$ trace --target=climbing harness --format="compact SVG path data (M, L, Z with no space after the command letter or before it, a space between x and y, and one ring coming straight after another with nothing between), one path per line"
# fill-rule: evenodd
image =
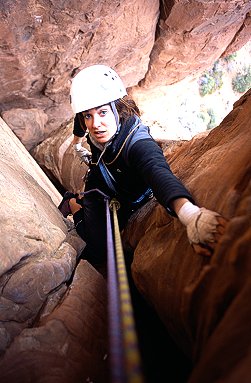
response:
M116 182L114 178L107 168L103 160L103 158L99 163L99 167L105 181L108 187L112 192L116 194L117 192L116 188L115 186Z
M103 158L99 163L99 167L103 177L109 189L114 195L118 195L119 194L118 190L118 186L116 181L106 166L105 161L104 163ZM137 209L144 204L153 197L153 192L151 188L149 188L136 199L137 200L131 201L132 212L133 211Z
M111 383L143 383L141 364L141 360L138 345L138 341L135 326L131 299L121 239L117 215L117 211L121 205L116 199L112 199L98 189L93 189L86 192L81 192L82 196L91 193L96 192L103 196L106 208L107 240L107 258L108 280L108 305L109 327L109 339ZM114 233L112 231L112 222L110 210L112 210Z

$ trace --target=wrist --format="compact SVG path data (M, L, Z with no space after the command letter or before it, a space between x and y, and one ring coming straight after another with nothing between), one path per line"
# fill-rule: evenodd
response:
M177 213L178 217L182 224L184 224L186 227L190 221L193 217L198 215L200 211L200 208L197 206L188 201L184 203Z

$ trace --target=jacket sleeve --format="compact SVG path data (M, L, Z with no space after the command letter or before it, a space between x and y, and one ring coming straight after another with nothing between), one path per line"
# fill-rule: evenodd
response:
M182 183L172 172L163 154L163 151L153 139L150 138L138 140L132 145L128 151L128 162L130 167L132 166L143 178L153 191L153 193L159 203L165 207L169 213L176 216L170 205L173 200L179 198L186 198L194 203L192 196Z

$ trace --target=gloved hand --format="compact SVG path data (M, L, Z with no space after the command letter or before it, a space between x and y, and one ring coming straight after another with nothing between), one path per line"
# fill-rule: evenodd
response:
M200 208L190 202L186 202L181 208L178 212L178 217L181 222L186 226L187 230L187 234L189 241L192 245L195 251L200 254L205 255L212 255L214 249L217 242L220 237L224 232L225 226L228 221L218 213L204 208Z
M77 155L81 160L81 162L84 162L88 167L91 160L91 152L87 150L87 149L83 147L81 143L76 143L78 144L74 144L74 149Z

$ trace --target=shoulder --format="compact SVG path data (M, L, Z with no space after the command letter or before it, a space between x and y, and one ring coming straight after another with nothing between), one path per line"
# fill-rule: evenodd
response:
M130 137L127 142L123 151L123 156L126 162L128 162L128 159L131 152L137 151L142 152L142 149L144 152L147 145L148 149L150 144L151 151L159 147L151 135L149 127L141 123L132 133Z
M128 141L127 146L127 150L131 148L135 143L136 142L140 140L151 139L153 139L151 135L150 136L150 131L149 127L141 123L138 123L140 124L132 129L131 133L132 133L130 138Z

